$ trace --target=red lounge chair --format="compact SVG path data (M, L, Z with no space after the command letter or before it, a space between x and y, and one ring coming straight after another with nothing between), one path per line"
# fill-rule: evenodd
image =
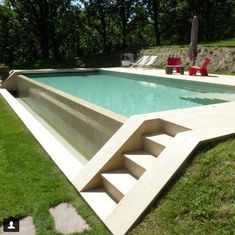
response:
M211 59L207 57L205 60L204 64L201 67L197 66L190 66L189 69L189 75L194 76L192 75L196 75L197 72L200 72L202 76L208 76L208 73L207 68L211 61Z
M175 68L177 73L179 73L183 74L184 72L184 66L182 66L182 64L181 57L175 56L177 57L171 56L169 56L167 60L166 71L167 74L172 74L174 68Z

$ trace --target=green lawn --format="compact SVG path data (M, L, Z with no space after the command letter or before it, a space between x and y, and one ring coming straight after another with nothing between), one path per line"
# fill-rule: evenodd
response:
M128 234L154 235L171 234L219 234L234 234L235 228L235 139L231 138L224 141L201 147L194 155L192 161L188 163L186 168L179 173L177 178L162 195L160 199L154 202L152 206L148 209ZM84 202L76 191L17 117L0 96L0 224L4 218L9 216L22 217L32 215L37 229L37 234L44 235L60 234L53 231L54 225L53 220L49 213L49 208L63 202L70 202L90 225L92 230L83 233L86 234L110 234L105 227Z
M59 234L54 231L54 223L48 209L62 202L70 202L76 208L78 212L90 225L92 229L83 233L85 234L110 234L105 227L81 198L66 178L56 166L22 123L6 104L0 96L0 224L2 224L3 219L12 216L21 218L28 215L32 215L37 230L37 234L46 235Z
M171 184L167 191L163 193L162 197L151 206L147 211L136 227L132 230L130 234L157 234L162 235L167 234L178 234L182 235L195 234L216 235L235 234L235 138L230 138L225 141L203 146L195 153L192 161L188 164L188 168L179 174L180 177Z
M199 46L214 46L212 47L217 46L228 47L232 46L235 47L235 38L231 38L229 39L225 39L217 41L199 42L198 43ZM188 44L176 45L165 45L149 47L150 49L153 48L153 49L156 48L182 48L187 47L185 48L189 47L189 42Z
M226 39L218 41L210 42L201 43L201 45L206 46L220 46L227 47L231 46L235 47L235 38L230 38L232 39Z

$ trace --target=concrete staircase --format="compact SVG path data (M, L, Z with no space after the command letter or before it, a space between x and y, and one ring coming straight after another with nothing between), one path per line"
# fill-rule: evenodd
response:
M122 229L112 229L116 217L125 216L126 213L129 214L128 207L130 204L125 205L125 200L131 199L134 204L138 196L140 200L142 196L148 206L151 202L149 199L145 200L145 188L141 181L144 175L154 166L155 169L160 168L163 163L165 157L161 155L173 144L175 137L178 133L188 131L188 128L183 127L173 123L170 123L164 120L157 119L147 122L137 122L135 126L132 121L128 121L100 151L90 161L77 178L78 182L74 184L79 191L81 195L98 216L114 234L124 234L138 217L140 213L135 214L132 210L134 219L124 225ZM132 193L141 188L143 195ZM142 212L147 206L143 205ZM125 125L127 129L125 131Z
M105 172L99 173L102 180L101 184L96 188L87 191L81 192L82 196L101 219L106 219L111 212L128 192L133 188L140 178L148 168L152 166L153 163L165 148L171 144L173 137L165 133L150 133L142 136L144 148L140 150L136 151L128 152L123 154L123 166L117 169L112 170Z

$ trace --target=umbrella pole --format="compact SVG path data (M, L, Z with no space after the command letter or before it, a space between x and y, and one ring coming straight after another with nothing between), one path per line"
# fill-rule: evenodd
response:
M194 56L193 59L193 67L195 64L196 58Z

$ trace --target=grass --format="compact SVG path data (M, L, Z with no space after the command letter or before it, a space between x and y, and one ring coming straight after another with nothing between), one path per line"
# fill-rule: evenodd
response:
M198 45L201 46L213 46L230 47L235 47L235 38L228 38L230 39L225 39L216 41L202 42L198 42ZM189 46L190 41L188 44L174 45L165 45L149 47L148 49L155 48L185 48L189 47Z
M151 235L149 234L169 234L234 234L235 228L235 138L231 138L224 141L202 146L197 152L184 170L167 189L158 200L156 200L135 225L129 234ZM22 217L29 215L33 216L38 235L51 235L59 234L54 231L54 223L52 218L49 213L49 208L54 206L62 202L69 202L75 207L78 212L91 226L91 230L85 232L82 234L110 234L107 230L90 209L56 166L9 107L0 96L0 183L1 187L0 194L0 223L2 223L3 218L11 216Z
M49 212L49 208L57 205L62 202L69 202L75 207L77 211L91 226L91 230L85 232L82 234L110 234L105 227L95 215L56 166L18 118L1 97L0 98L0 186L0 223L2 224L3 219L12 216L21 218L30 215L32 216L37 230L38 235L54 235L59 234L54 231L54 222Z
M194 234L211 234L215 235L230 234L235 234L235 138L231 138L224 142L220 142L205 146L197 153L187 169L171 186L163 195L160 200L156 201L151 208L147 210L144 217L129 234L179 234L183 235Z
M231 39L227 39L211 42L207 42L201 43L201 45L206 46L215 46L230 47L235 47L235 38L229 38Z

